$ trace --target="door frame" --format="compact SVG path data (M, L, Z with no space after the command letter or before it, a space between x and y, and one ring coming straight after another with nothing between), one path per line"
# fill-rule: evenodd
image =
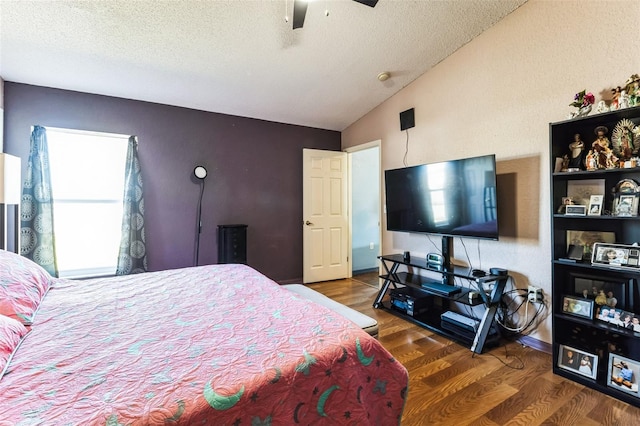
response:
M349 156L345 151L338 151L303 148L303 219L302 223L303 231L303 273L302 280L304 284L321 281L341 279L350 277L351 265L350 252L350 224L349 199L349 172L348 168ZM314 217L321 220L321 230L327 231L327 226L339 227L339 248L341 259L339 263L330 264L326 261L331 258L333 242L332 237L336 237L325 232L321 236L321 268L314 268L311 264L312 244L309 226L319 228L308 220L312 219L315 223ZM320 174L322 179L322 185L320 189L322 201L320 218L313 216L313 188L312 175L318 170L313 168L314 155L322 161ZM339 205L341 210L341 214L327 215L325 209L334 205L326 198L337 194L340 198ZM339 169L332 168L331 162L337 159L341 162ZM340 181L339 192L337 192L334 183L338 176ZM329 159L329 165L324 163ZM325 200L330 204L324 204Z
M348 225L349 229L348 248L350 255L352 258L353 242L353 215L351 214L353 211L353 183L352 174L353 170L352 163L352 153L377 147L379 159L378 160L379 167L378 174L378 184L380 200L380 204L378 207L378 234L379 246L377 256L381 255L382 247L382 220L383 210L382 206L384 205L382 197L382 152L381 139L343 149L347 154L348 172L348 206L349 212ZM353 259L351 259L351 266L349 269L349 278L353 277Z

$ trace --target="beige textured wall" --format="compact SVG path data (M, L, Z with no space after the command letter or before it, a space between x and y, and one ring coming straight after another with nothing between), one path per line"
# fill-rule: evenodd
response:
M342 147L347 148L378 139L382 140L382 169L402 167L407 133L399 130L399 112L415 107L416 127L409 130L408 165L495 153L498 161L501 237L499 242L465 240L471 262L486 269L493 266L505 267L514 276L517 287L524 288L529 284L542 287L549 299L551 289L550 216L548 135L550 122L564 120L573 108L568 106L576 92L585 89L594 93L596 100L609 95L609 88L623 84L631 74L640 72L640 2L635 0L597 1L591 0L569 1L531 0L345 130L342 135ZM382 253L394 253L408 250L417 255L433 251L433 246L426 236L383 231ZM551 343L551 321L550 315L530 336ZM465 250L455 239L455 258L466 263Z

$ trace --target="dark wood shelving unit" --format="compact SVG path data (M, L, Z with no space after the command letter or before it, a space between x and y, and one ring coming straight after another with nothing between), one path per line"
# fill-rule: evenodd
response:
M596 138L594 131L597 126L607 126L608 136L613 146L612 133L616 125L623 119L630 120L636 126L640 125L640 107L629 108L550 124L551 207L552 257L552 307L553 371L557 374L636 406L640 406L640 393L637 389L640 381L640 332L618 326L596 318L601 306L594 302L592 315L580 317L564 311L565 296L583 300L582 291L592 284L587 299L594 300L593 287L611 290L619 302L614 308L640 316L640 292L639 287L640 269L612 267L605 265L592 265L589 257L575 262L566 260L568 247L568 231L586 232L593 236L608 234L615 235L615 244L631 244L640 241L640 216L621 217L612 214L614 197L612 190L621 179L632 179L640 184L640 167L587 171L553 172L557 159L568 153L574 134L580 133L587 152ZM604 188L603 195L603 214L599 216L576 216L557 213L571 185L587 185L590 180L598 181ZM562 355L567 352L567 347L597 357L597 364L591 377L567 367ZM618 372L612 361L626 358L636 364L633 381L635 391L614 383L612 379ZM640 138L635 139L635 150L640 144Z

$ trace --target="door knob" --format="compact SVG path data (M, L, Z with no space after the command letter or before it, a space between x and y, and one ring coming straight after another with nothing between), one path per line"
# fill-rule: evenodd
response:
M311 222L307 220L305 223L305 225L310 226L314 224L312 223Z

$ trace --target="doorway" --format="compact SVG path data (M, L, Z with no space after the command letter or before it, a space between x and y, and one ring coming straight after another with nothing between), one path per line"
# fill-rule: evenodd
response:
M352 277L357 276L363 280L375 282L377 286L379 264L378 257L381 252L381 189L380 156L380 140L347 149L349 160L350 185L351 255L351 269Z

